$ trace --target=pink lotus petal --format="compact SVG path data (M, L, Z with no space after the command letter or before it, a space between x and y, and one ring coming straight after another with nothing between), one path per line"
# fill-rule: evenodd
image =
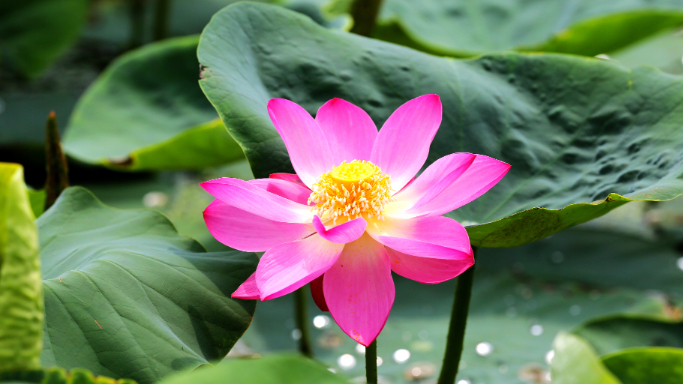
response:
M386 247L389 257L391 263L391 267L394 272L404 277L426 284L437 284L449 280L458 276L474 264L474 257L470 257L463 259L457 259L453 260L432 258L408 255Z
M431 164L419 177L394 196L397 205L405 202L409 202L410 206L422 205L437 196L463 174L468 169L475 159L476 155L469 153L456 153L445 156Z
M344 244L334 244L315 234L302 240L286 243L271 248L262 256L256 271L256 282L261 295L261 300L273 299L294 291L323 274L336 262L344 247Z
M294 174L284 173L274 173L269 176L269 178L274 179L279 179L288 181L296 183L307 188L303 182L301 180L298 175Z
M409 255L452 260L466 259L472 256L472 252L468 236L464 227L454 220L443 216L430 216L410 219L406 220L390 218L386 218L385 221L373 221L367 228L368 234L381 243L398 251Z
M464 174L437 196L423 205L410 209L406 213L400 217L411 217L427 215L432 216L441 215L452 211L468 203L481 196L500 181L506 174L510 168L510 164L482 155L477 155L476 159Z
M216 199L204 210L204 219L210 233L220 242L232 248L247 252L263 252L274 246L300 239L309 235L315 231L311 224L277 222L236 208Z
M312 192L308 188L301 184L280 179L274 179L270 178L268 179L258 179L246 181L249 183L272 193L303 205L308 205L308 198Z
M257 287L255 279L255 272L242 284L238 288L233 294L232 292L231 298L242 299L255 300L260 298L260 294Z
M291 223L310 223L313 216L310 207L295 202L267 191L257 186L243 180L228 178L222 178L201 183L200 185L213 196L227 204L256 215L275 221Z
M360 217L333 227L327 230L317 214L313 219L313 226L319 235L331 242L336 243L349 243L356 240L364 233L367 226L367 223L364 218Z
M334 164L327 141L323 132L308 112L295 103L284 99L271 99L268 103L268 111L273 124L285 143L292 164L297 174L309 188L313 185L319 176L331 169Z
M431 143L440 125L442 117L442 106L438 95L431 94L418 97L407 102L397 109L386 121L379 133L372 150L371 161L381 168L383 172L391 176L392 190L397 191L403 188L420 169L426 161Z
M354 160L370 160L373 145L377 136L377 129L371 118L364 110L345 100L334 98L325 103L318 111L315 119L327 139L331 153L333 162L336 166L343 161L350 162Z
M384 327L394 301L395 292L389 260L384 247L367 236L363 236L359 240L345 245L343 253L334 265L324 274L323 289L326 302L332 316L343 331L357 342L367 346L374 340Z
M323 288L323 284L324 274L314 280L310 282L310 287L313 299L316 304L321 311L329 311L324 295Z

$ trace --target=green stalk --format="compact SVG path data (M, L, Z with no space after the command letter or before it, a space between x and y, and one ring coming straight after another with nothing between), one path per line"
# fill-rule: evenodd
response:
M301 332L301 336L299 340L299 350L305 357L313 358L313 351L311 346L307 310L307 290L305 285L293 293L295 301L294 305L295 309L295 315L296 327Z
M128 49L134 49L143 45L144 41L144 24L145 26L144 17L144 0L129 0L130 4L130 16L131 26Z
M378 384L377 363L377 341L376 339L366 348L365 352L366 374L366 378L367 384Z
M164 40L168 35L168 29L170 13L170 0L156 0L155 11L154 25L153 36L154 41Z
M364 36L370 36L374 28L378 14L383 0L354 0L350 12L354 22L351 32L357 34Z
M437 384L454 384L456 379L462 354L465 332L472 289L474 278L475 264L458 277L450 321L445 352L442 367ZM473 248L474 253L476 254L477 249Z
M44 211L49 209L54 203L62 192L64 190L69 187L68 166L66 158L63 152L55 114L53 110L48 117L46 127L46 163L47 177L45 186L46 196Z

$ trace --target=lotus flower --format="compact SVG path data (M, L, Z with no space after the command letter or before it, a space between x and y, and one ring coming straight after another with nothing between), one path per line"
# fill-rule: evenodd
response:
M442 215L474 200L500 181L510 168L508 164L486 156L457 152L437 160L414 179L428 157L429 147L441 123L442 107L438 95L423 95L404 104L389 117L379 132L369 115L357 106L340 99L333 99L322 105L314 119L299 105L284 99L271 99L267 105L270 118L284 142L296 174L272 174L269 179L244 180L224 178L203 182L202 187L216 198L203 213L207 226L215 238L226 245L243 251L264 252L255 273L232 294L233 298L269 300L290 293L309 283L315 300L321 309L328 310L344 332L359 343L368 346L384 327L396 295L391 272L427 284L439 283L456 277L474 264L474 258L467 232L460 223Z

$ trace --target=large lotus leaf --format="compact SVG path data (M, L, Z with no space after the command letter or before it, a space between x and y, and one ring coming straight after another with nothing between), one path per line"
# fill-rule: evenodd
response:
M23 169L19 164L0 163L0 372L12 370L30 370L39 368L39 359L42 339L43 311L43 295L40 277L40 266L38 254L38 235L33 212L30 204L26 186L23 179Z
M327 384L344 384L349 382L341 376L331 372L322 364L302 356L290 355L276 355L258 359L232 360L226 361L214 367L180 374L170 377L162 382L162 384L220 384L228 382L235 383L262 384L297 384L304 383Z
M639 40L667 29L683 24L683 3L679 1L663 0L647 1L615 0L607 2L585 0L579 1L570 0L552 1L489 0L477 2L442 0L416 2L409 0L386 0L374 33L375 37L413 47L431 53L453 56L468 56L484 52L518 49L579 54L592 56L617 50Z
M633 67L639 65L650 65L660 69L665 72L677 75L683 74L683 65L682 61L683 53L683 35L677 32L669 31L644 40L609 55L608 57L629 67Z
M467 379L472 383L521 384L526 382L517 377L542 377L547 372L546 355L552 348L553 337L559 332L570 330L597 316L620 313L636 313L662 316L668 307L662 294L653 294L654 289L678 298L683 291L683 274L676 266L677 252L663 249L659 243L640 239L630 234L599 232L594 229L573 228L537 242L512 249L483 248L477 252L477 266L467 330L459 379ZM378 373L392 383L405 384L435 376L441 366L454 289L454 281L428 286L395 275L396 299L386 325L378 340L378 355L383 361ZM291 336L295 325L291 300L289 296L259 303L254 321L242 340L259 354L296 348L296 342ZM352 378L364 376L363 355L356 350L357 345L336 326L327 313L322 312L309 300L311 316L328 316L315 319L311 326L316 357ZM356 360L356 366L344 371L337 361L344 354L351 354ZM393 356L399 348L410 351L409 361L396 361ZM476 352L479 343L490 343L491 350L483 355ZM412 373L413 367L422 370L416 378Z
M69 371L56 367L52 367L47 369L27 371L20 371L4 373L0 373L0 383L7 384L32 383L37 384L136 384L135 380L123 379L117 380L101 376L94 376L90 371L83 369L73 369Z
M622 384L601 362L599 358L586 341L577 336L563 332L558 334L553 343L554 357L551 365L552 371L552 382L556 384Z
M46 320L42 366L55 365L69 369L78 367L88 369L97 375L133 379L141 383L151 383L170 373L207 364L225 355L250 324L255 305L253 301L233 301L229 296L255 269L256 259L255 255L233 251L207 254L201 245L192 239L178 235L174 227L166 217L154 211L120 210L105 206L84 188L68 188L55 204L38 219L45 297Z
M631 348L605 356L602 360L603 364L616 376L620 379L623 384L678 384L683 382L683 349L667 348Z
M636 315L627 315L623 314L594 319L576 328L572 332L588 340L600 355L611 353L625 348L642 347L670 347L683 348L683 323L665 318Z
M432 145L427 163L454 152L470 152L488 155L512 164L512 169L502 182L478 200L449 214L472 225L468 230L473 246L510 247L524 244L602 215L631 200L667 200L683 193L683 132L679 128L683 118L682 81L653 69L641 68L630 70L604 60L555 55L496 54L465 62L431 56L405 48L342 32L323 29L306 18L286 10L267 5L243 3L227 7L213 18L202 36L197 55L204 69L200 84L230 132L243 147L256 177L292 170L285 147L267 115L266 104L271 97L283 97L295 101L312 113L333 96L346 99L367 110L379 127L400 104L425 93L439 93L445 109L442 124Z
M243 158L243 151L230 136L218 119L215 111L198 86L199 68L195 54L198 40L196 35L152 44L125 55L112 64L90 88L79 102L72 116L64 138L64 148L68 154L82 161L130 170L197 169L219 165Z
M76 40L86 20L88 0L23 0L21 1L3 1L0 5L0 47L6 50L19 70L28 76L37 76L45 69Z

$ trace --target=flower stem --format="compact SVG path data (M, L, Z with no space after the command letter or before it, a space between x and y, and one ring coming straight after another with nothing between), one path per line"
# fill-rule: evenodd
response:
M374 28L376 21L383 0L354 0L351 6L351 14L354 24L350 32L364 36L370 36Z
M48 117L46 127L46 165L47 177L45 186L46 198L44 208L45 211L50 208L65 189L69 187L68 166L66 158L63 152L55 114L53 110Z
M472 265L469 269L460 275L457 280L456 290L452 309L446 346L442 367L437 384L454 384L456 379L462 354L466 326L475 270L475 265ZM477 249L473 248L474 253L476 254Z
M296 327L301 332L301 336L299 339L299 351L305 356L311 358L313 357L313 352L310 341L310 337L308 324L307 305L307 298L306 296L307 292L306 285L297 290L294 294L295 304L294 302Z
M378 380L377 369L377 343L376 339L366 348L365 352L366 374L366 380L367 384L377 384Z
M171 0L156 0L155 9L154 25L153 36L154 41L164 40L168 35L168 28L170 13L170 4Z

